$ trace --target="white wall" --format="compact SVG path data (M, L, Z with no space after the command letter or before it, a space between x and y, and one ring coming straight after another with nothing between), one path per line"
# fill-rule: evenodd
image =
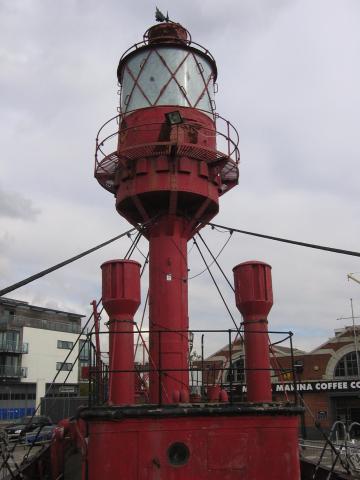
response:
M27 377L21 380L25 383L37 383L36 394L36 405L38 405L41 397L45 395L45 383L51 383L57 373L56 366L56 362L64 362L70 350L57 348L57 341L59 340L75 342L78 337L78 334L40 329L28 327L23 327L23 343L28 343L29 347L28 354L23 354L21 363L22 367L27 367ZM69 376L67 383L78 383L78 364L76 364ZM79 345L77 344L66 363L74 363L79 351ZM67 371L60 371L55 383L62 383L69 372Z

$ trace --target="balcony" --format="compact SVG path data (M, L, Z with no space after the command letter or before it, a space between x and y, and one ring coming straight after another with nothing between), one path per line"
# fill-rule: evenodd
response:
M76 322L61 322L48 319L36 318L29 317L18 315L10 317L0 316L0 326L13 327L22 327L27 326L29 327L43 329L56 331L72 333L81 333L81 325Z
M0 342L0 353L7 353L24 354L28 353L28 343L25 343L21 344L17 342L11 342L7 341L5 342Z
M0 365L0 378L4 379L5 378L26 378L27 376L27 368L25 367L14 366L8 365Z

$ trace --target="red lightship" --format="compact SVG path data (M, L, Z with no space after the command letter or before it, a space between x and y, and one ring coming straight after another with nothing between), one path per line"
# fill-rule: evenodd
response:
M109 396L107 404L89 406L79 413L81 421L86 423L87 450L83 478L93 480L101 478L186 480L219 479L293 479L300 479L298 448L298 406L272 403L267 322L266 318L272 304L271 267L261 262L247 262L234 267L236 303L244 318L248 396L246 403L234 403L226 391L219 387L210 389L195 400L189 388L189 347L187 242L218 213L219 198L237 185L239 156L236 130L225 120L225 134L218 129L221 118L215 111L213 95L217 72L216 63L208 50L191 41L189 32L179 24L166 21L152 27L145 33L144 41L125 52L119 63L118 78L121 87L119 124L116 151L102 155L106 139L98 142L95 175L100 185L115 195L117 212L139 229L149 241L149 372L148 397L140 404L135 397L136 371L134 367L133 317L140 303L140 264L126 260L115 260L103 264L103 304L110 318L110 365Z

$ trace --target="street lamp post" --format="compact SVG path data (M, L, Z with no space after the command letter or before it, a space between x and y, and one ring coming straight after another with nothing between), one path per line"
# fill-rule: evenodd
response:
M351 312L351 316L349 317L341 317L337 318L338 321L343 320L347 320L351 319L352 321L352 326L354 339L355 355L356 353L357 374L360 378L360 363L359 352L357 334L357 328L354 320L360 318L359 316L355 316L354 313L353 304L353 300L354 299L350 298Z
M353 300L354 299L350 298L351 310L352 323L353 329L354 341L356 357L357 365L357 369L358 375L360 378L360 364L358 351L357 336L356 330L354 313L353 308Z

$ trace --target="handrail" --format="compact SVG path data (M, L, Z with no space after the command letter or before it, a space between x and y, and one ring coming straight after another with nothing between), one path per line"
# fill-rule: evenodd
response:
M181 45L185 45L189 47L193 46L203 54L209 57L216 67L216 62L214 57L209 50L204 47L196 42L194 42L190 39L182 39L181 42L182 43L176 42L177 46L181 47ZM143 41L135 43L124 52L120 58L119 65L123 62L124 58L128 56L131 52L136 51L143 47L150 45L147 39L145 39L145 34ZM161 44L157 44L157 48L173 46L172 44L166 43Z
M14 341L3 341L1 342L0 343L0 352L4 352L19 353L28 353L28 343L21 343Z
M91 339L93 332L89 333L89 390L90 394L89 403L93 405L106 400L106 397L99 398L97 384L106 384L110 374L116 374L133 373L140 377L141 389L140 394L145 394L140 403L147 403L145 391L148 385L149 373L157 373L160 379L164 374L170 374L174 372L188 372L191 391L201 390L200 396L206 400L206 389L214 385L218 385L229 392L230 403L233 403L235 394L238 398L243 398L246 382L233 379L235 371L243 371L244 375L251 370L262 371L267 370L272 378L277 377L284 373L284 367L273 365L268 368L261 368L251 369L245 366L239 368L233 361L235 358L232 352L235 340L235 336L239 333L237 329L168 329L164 330L151 330L152 334L160 336L170 334L177 334L189 337L189 334L220 333L226 334L228 339L224 346L224 360L214 361L204 358L203 340L202 339L201 355L192 362L190 358L188 367L166 368L153 364L151 358L140 363L134 358L134 367L129 369L116 369L107 367L105 373L97 368L95 361L95 346ZM283 341L288 341L293 336L292 332L274 330L266 333L281 335ZM122 332L110 330L101 330L98 335L137 333L132 330L120 331ZM292 363L286 371L294 373L294 367ZM150 330L142 330L140 336L149 334ZM256 331L252 333L260 334L266 331ZM292 349L290 341L290 351ZM197 372L197 376L192 374Z
M223 155L233 161L237 166L240 160L239 143L239 135L233 124L218 114L215 114L215 129L213 129L203 126L199 130L199 135L211 137L221 137L228 145L228 151ZM97 171L97 167L100 166L103 160L113 153L115 153L113 148L111 152L107 153L103 147L111 139L127 132L145 130L149 131L149 127L159 127L163 122L149 122L119 129L119 128L104 137L100 138L100 136L104 129L115 120L119 123L124 116L122 113L111 118L102 125L99 130L96 137L95 156L95 172ZM182 124L175 126L179 130L184 125L192 127L198 126L197 122L184 120ZM173 144L177 142L164 141L162 142L152 142L145 145L152 145L156 146ZM226 126L226 132L217 129L218 125L218 120L222 120ZM195 148L206 148L195 144L191 145ZM141 144L128 147L129 149L139 147ZM103 158L99 160L99 152L102 154Z
M10 365L0 365L0 378L9 377L7 378L13 377L27 378L27 367L16 366Z
M78 323L74 322L68 322L70 323L56 321L48 319L37 318L33 318L20 315L17 315L7 321L7 325L26 326L30 327L43 329L48 330L54 330L63 332L76 333L80 333L81 327Z
M196 110L201 112L205 114L213 116L215 121L216 126L216 120L218 119L222 120L230 126L232 130L236 135L236 140L235 142L237 146L239 143L239 135L237 130L233 124L228 120L217 112L211 112L204 109L196 108ZM107 124L116 119L118 120L118 124L127 116L140 109L134 109L126 112L127 113L120 112L116 115L112 117L103 124L100 128L97 133L96 140L96 145L98 145L99 138L101 131L105 128ZM183 108L189 108L187 107L180 107ZM149 106L145 108L150 108Z

